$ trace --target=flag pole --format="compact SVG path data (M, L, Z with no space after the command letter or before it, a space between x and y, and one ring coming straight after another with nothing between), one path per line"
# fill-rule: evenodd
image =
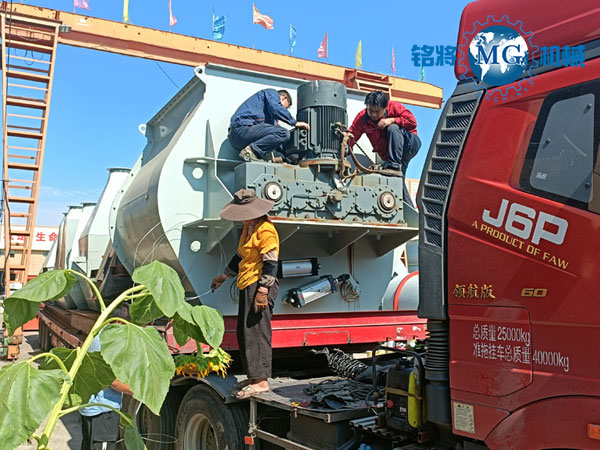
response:
M214 41L214 29L215 11L214 5L213 3L212 16L212 21L211 36Z

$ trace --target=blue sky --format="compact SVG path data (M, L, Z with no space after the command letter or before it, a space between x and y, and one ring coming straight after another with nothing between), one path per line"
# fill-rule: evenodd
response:
M192 68L160 63L168 78L154 61L64 46L60 46L58 51L37 221L38 225L58 225L68 205L97 200L106 180L108 167L131 167L145 145L145 139L137 130L138 125L149 120L178 90L175 85L182 86L192 77ZM287 2L270 0L255 0L260 12L274 18L274 30L267 30L252 23L252 0L222 0L218 2L199 0L172 0L173 13L178 20L172 32L211 39L212 12L228 17L223 42L280 53L289 54L289 24L293 24L297 31L297 44L293 55L304 59L317 60L317 49L326 31L329 38L329 63L353 68L358 41L362 40L362 70L391 74L391 48L395 48L397 76L419 80L420 68L413 65L410 52L413 45L456 45L460 15L467 1L457 0L450 2L435 0L416 2L401 1L377 3L356 0ZM168 0L130 0L129 14L132 24L165 30L169 29ZM441 111L408 106L416 116L423 147L409 167L408 178L419 178L423 163ZM122 0L89 0L90 11L78 9L77 13L118 21L122 20ZM450 95L456 83L452 65L425 68L425 81L444 88L444 99ZM73 0L27 0L27 4L68 11L73 11Z

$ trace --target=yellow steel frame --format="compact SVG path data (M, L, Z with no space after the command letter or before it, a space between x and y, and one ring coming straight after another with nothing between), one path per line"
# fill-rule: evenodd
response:
M69 45L190 66L212 63L309 80L332 80L344 83L347 87L367 91L381 89L388 92L391 99L413 105L440 109L443 97L442 89L432 84L372 73L250 48L122 23L23 4L12 4L13 12L41 19L59 20L65 25L71 27L71 32L59 34L59 43Z

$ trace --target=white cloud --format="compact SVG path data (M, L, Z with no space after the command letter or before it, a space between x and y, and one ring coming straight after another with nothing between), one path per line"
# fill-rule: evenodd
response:
M95 190L89 190L85 191L83 190L71 189L67 190L56 187L42 185L40 191L40 199L44 198L61 199L72 199L78 202L78 203L90 201L95 201L98 197L100 193Z
M71 189L67 190L56 187L41 185L37 211L36 224L42 226L44 225L55 226L59 225L62 220L63 216L67 211L69 206L81 204L83 202L96 202L100 195L100 191Z

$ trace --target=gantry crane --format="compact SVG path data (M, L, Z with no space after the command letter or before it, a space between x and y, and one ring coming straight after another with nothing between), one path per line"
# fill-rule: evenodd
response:
M190 66L213 63L308 80L331 80L340 82L351 88L364 91L383 90L394 100L423 107L440 108L442 101L442 89L433 85L294 57L117 22L23 4L16 4L3 1L0 7L2 51L3 135L3 180L5 259L5 288L8 296L11 282L23 283L27 281L41 177L57 44L63 44ZM11 237L16 238L19 245L11 244ZM15 252L16 258L10 258L11 252Z

